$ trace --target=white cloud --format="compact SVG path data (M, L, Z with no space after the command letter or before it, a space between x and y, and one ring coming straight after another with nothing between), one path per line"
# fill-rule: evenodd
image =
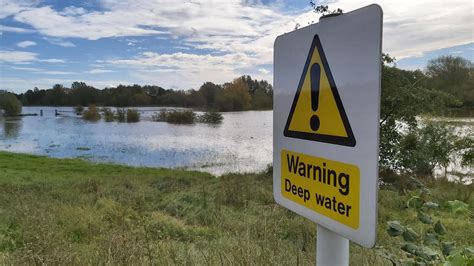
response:
M258 71L263 74L268 74L271 72L269 70L262 68L261 67Z
M162 31L144 28L146 26L153 26L153 23L145 22L151 18L145 14L134 14L126 10L108 11L101 12L96 11L80 14L70 15L70 10L64 10L60 13L49 6L44 6L36 8L25 10L15 14L14 19L20 22L28 24L35 28L43 35L62 38L73 37L95 40L102 38L128 36L140 36L163 33Z
M66 61L62 59L50 58L52 59L43 59L37 60L41 62L52 63L66 63Z
M465 0L453 0L448 3L444 1L420 0L415 1L409 0L401 0L397 1L387 0L372 1L366 0L359 0L345 1L339 0L332 5L348 11L376 2L380 4L384 12L384 23L383 50L389 53L399 59L410 57L422 56L426 52L440 49L474 42L473 27L474 19L474 15L472 2Z
M69 41L67 41L57 38L49 38L45 37L44 39L51 43L52 44L64 47L75 47L77 46L73 43Z
M38 54L36 53L20 51L16 51L0 50L0 62L17 63L34 61L38 59L37 58Z
M61 71L54 71L46 70L42 72L42 74L53 75L71 75L76 74L75 72Z
M36 53L21 51L0 50L0 62L10 63L21 64L28 64L34 62L58 63L65 63L65 60L51 58L53 59L40 59L38 58L38 54Z
M30 33L35 32L32 30L23 28L7 26L5 25L0 25L0 32L6 32L23 33Z
M35 87L44 89L51 88L55 84L61 84L68 87L75 81L78 79L44 78L18 78L2 77L1 80L2 88L11 91L18 93L24 92ZM85 80L80 80L87 84L93 86L97 88L114 87L120 84L127 85L131 85L135 83L123 80Z
M14 66L10 68L16 70L28 71L40 74L53 75L69 75L76 74L78 73L72 72L64 71L46 70L38 68L26 67L18 67Z
M71 47L75 44L64 38L79 38L91 40L114 37L153 36L158 39L180 39L172 49L180 51L182 46L202 50L193 54L190 49L183 53L173 52L162 54L147 52L137 56L105 61L128 69L131 76L148 83L156 82L160 84L184 88L197 86L207 80L218 82L227 81L241 74L251 73L271 79L271 72L262 67L273 63L273 42L279 34L293 30L297 22L304 27L311 21L317 22L319 17L308 8L299 12L289 13L283 10L280 3L274 6L252 5L247 1L243 4L240 0L206 1L198 1L179 3L167 0L125 0L121 1L109 0L98 0L102 11L89 10L79 7L67 7L59 11L48 5L36 6L24 2L0 0L7 7L0 11L0 17L11 16L15 20L29 25L55 44ZM451 0L448 6L445 2L428 0L377 0L384 10L384 31L383 50L400 59L408 57L422 56L425 52L473 42L472 24L474 20L471 3L465 0ZM374 2L367 0L353 0L349 1L335 0L331 2L333 8L340 7L347 12ZM137 42L126 40L131 47Z
M259 64L259 58L254 58L242 53L219 55L210 55L212 54L199 55L188 53L159 54L152 52L145 52L140 55L131 59L108 60L102 63L113 65L117 67L121 67L134 70L129 74L143 83L153 83L168 87L185 88L195 88L205 81L212 81L218 83L228 82L234 78L248 72L254 66Z
M109 73L116 72L112 70L102 69L93 69L89 71L85 71L84 73L92 74L96 74Z
M37 72L42 71L42 70L38 68L24 67L18 67L14 66L10 68L16 70L28 71Z
M64 8L60 14L66 16L75 16L82 15L88 12L84 9L85 8L79 7L70 6L65 8Z
M0 19L1 19L17 14L22 11L27 10L36 6L40 1L38 0L13 0L15 1L9 0L0 0L0 6L3 8L0 8Z
M36 46L37 44L36 42L32 41L24 41L17 43L17 46L22 48L26 48L32 46Z

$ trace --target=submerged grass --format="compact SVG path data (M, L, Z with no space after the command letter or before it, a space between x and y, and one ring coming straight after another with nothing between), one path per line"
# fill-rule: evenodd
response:
M257 174L230 174L217 178L205 173L166 169L136 168L115 165L95 164L76 159L54 159L29 155L0 152L0 264L211 264L298 264L309 265L315 262L315 224L275 204L273 199L271 171ZM379 194L379 209L378 246L395 253L400 250L385 232L385 223L390 220L409 222L416 219L416 213L406 209L404 204L411 196L394 190L382 189ZM461 245L473 245L472 217L455 217L444 206L436 212L446 227L449 234L445 237ZM471 187L445 182L440 182L431 185L434 199L442 202L461 198L472 207L474 203ZM378 249L367 249L351 244L351 265L392 265Z

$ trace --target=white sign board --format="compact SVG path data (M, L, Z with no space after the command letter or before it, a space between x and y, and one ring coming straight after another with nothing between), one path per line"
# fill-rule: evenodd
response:
M381 66L382 10L378 5L372 5L341 15L322 19L319 23L279 36L274 45L274 167L273 185L274 196L277 203L365 247L371 247L375 244L377 219L377 196Z

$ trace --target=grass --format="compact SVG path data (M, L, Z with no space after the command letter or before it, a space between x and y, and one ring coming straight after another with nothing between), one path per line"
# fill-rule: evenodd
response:
M83 111L82 114L83 119L94 122L100 120L101 116L101 115L99 112L99 111L95 105L90 105L87 110Z
M192 124L196 122L196 115L193 111L189 110L162 110L161 112L157 113L154 114L152 118L153 121L162 122L166 122L174 124Z
M126 115L128 124L129 123L133 123L141 121L140 120L140 113L135 109L127 109Z
M218 178L206 173L179 170L140 168L103 164L95 164L77 159L55 159L29 155L0 152L0 265L21 264L247 264L315 265L315 224L275 204L273 199L271 173L245 174L229 174ZM410 195L391 189L382 189L379 194L379 207L378 246L395 254L400 254L397 239L390 238L385 232L387 220L397 220L410 224L416 220L416 212L404 207ZM460 245L473 245L472 216L454 216L442 204L436 215L444 224L448 232L446 238ZM445 182L430 183L433 201L442 202L449 200L460 199L473 206L472 187ZM381 248L367 249L351 244L351 265L392 265L381 254Z

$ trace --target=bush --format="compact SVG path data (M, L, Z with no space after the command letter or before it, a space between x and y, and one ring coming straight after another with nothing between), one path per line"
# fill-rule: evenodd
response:
M471 265L474 260L474 253L471 247L455 246L455 242L451 241L447 235L448 231L439 218L435 216L440 206L440 203L433 202L431 198L431 191L422 183L413 178L412 179L420 189L418 193L411 192L408 196L410 197L405 206L408 212L416 212L416 216L418 220L410 219L405 219L406 222L410 221L409 225L396 220L388 221L386 231L390 237L395 238L394 244L399 245L401 250L393 254L382 247L381 251L384 253L384 257L392 261L393 265L439 265L443 262L447 265ZM448 206L456 209L461 208L463 213L468 213L469 204L456 200L447 202ZM457 217L451 216L450 221L457 220ZM403 239L403 241L396 241L397 237Z
M127 122L130 123L135 122L139 122L140 120L140 113L135 109L128 109L126 113L127 118Z
M20 115L22 111L22 107L21 103L16 97L16 96L10 93L4 92L0 92L0 109L4 109L4 116L15 116Z
M162 122L166 122L176 124L190 124L195 123L197 117L195 113L193 111L189 110L185 110L181 111L173 110L169 111L167 110L163 110L159 113L155 113L151 118L155 121Z
M83 119L90 121L98 121L101 117L101 116L95 105L90 105L88 108L88 110L84 111L82 117L83 115Z
M400 151L399 160L403 168L408 172L423 176L427 176L431 175L436 166L444 167L445 171L449 163L453 161L453 155L459 151L464 149L463 145L458 144L464 142L462 138L454 134L452 128L449 127L442 123L433 122L427 121L423 126L411 128L409 132L402 137L399 146Z
M74 110L77 116L78 115L82 115L83 111L84 111L84 107L80 105L78 107L77 105L74 109Z
M125 122L126 120L126 113L125 109L121 108L117 108L116 112L117 116L118 123L119 122Z
M198 121L202 123L218 124L223 122L223 115L217 112L205 112L204 114L198 117Z
M102 108L102 112L104 116L104 120L107 122L113 122L115 118L115 113L110 109L112 108Z

